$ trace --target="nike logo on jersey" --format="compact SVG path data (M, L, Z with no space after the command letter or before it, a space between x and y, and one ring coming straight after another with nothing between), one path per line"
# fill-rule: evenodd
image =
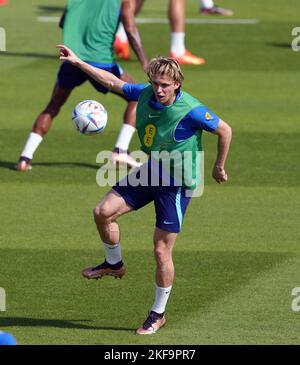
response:
M169 225L170 224L174 224L174 222L172 222L164 220L164 222L162 223Z
M150 114L147 116L151 119L152 118L157 118L161 116L157 114Z

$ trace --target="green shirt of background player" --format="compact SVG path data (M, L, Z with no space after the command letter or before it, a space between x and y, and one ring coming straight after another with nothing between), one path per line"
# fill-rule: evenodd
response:
M120 241L120 233L117 218L124 214L132 211L154 201L156 213L156 227L154 233L154 253L156 261L156 283L155 302L143 325L136 330L136 334L153 334L166 323L164 312L174 279L174 266L172 256L172 251L181 226L170 230L168 224L175 223L160 217L170 213L170 209L176 211L179 206L181 222L189 200L182 195L181 188L154 186L126 186L122 187L117 183L105 196L94 210L94 217L102 242L103 240L106 260L100 265L83 270L82 275L89 279L100 278L105 275L113 275L121 278L125 273L125 267L122 260ZM171 110L173 105L177 104L176 97L181 87L183 76L177 61L173 59L160 57L149 62L147 72L152 88L152 93L160 104ZM78 67L103 85L122 95L125 83L107 72L95 68L81 60L69 49L63 45L59 45L61 60L66 60ZM224 167L228 152L231 139L231 129L225 121L220 120L214 132L218 137L218 148L216 161L213 168L213 178L219 183L226 182L228 177ZM160 128L164 130L166 126L174 117L174 113L157 124L157 136L160 132ZM143 100L150 102L149 87L139 96L138 107ZM143 146L143 136L144 120L138 121L139 136ZM138 111L138 117L145 118ZM192 100L188 95L187 104ZM192 149L197 142L197 138L192 145ZM156 143L152 143L153 148L156 149ZM149 112L144 116L149 119ZM166 229L161 228L163 222ZM176 218L176 213L171 216ZM179 148L181 144L179 140L178 144Z

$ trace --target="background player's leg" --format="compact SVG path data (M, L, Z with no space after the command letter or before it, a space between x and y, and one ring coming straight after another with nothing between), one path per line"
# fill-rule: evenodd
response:
M61 107L66 101L71 93L72 89L63 89L59 87L57 82L54 87L50 101L46 107L38 116L34 124L31 132L29 136L22 152L20 156L19 161L16 168L20 171L25 171L31 169L30 161L32 160L34 154L46 133L48 132L51 126L53 119L59 112Z
M33 125L32 132L36 133L43 137L49 130L51 126L53 120L58 114L62 106L67 100L73 89L63 89L56 83L54 87L50 102L48 104L45 109L38 117Z
M181 64L185 64L200 65L205 63L204 59L196 56L187 51L185 47L185 0L169 0L168 14L171 31L171 35L170 56L175 59Z

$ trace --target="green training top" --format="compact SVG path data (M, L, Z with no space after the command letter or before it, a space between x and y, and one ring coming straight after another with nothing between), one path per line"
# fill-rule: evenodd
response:
M113 43L118 24L120 12L121 0L68 0L66 16L63 28L63 40L64 44L75 52L75 54L83 60L88 62L107 63L114 63Z
M149 103L153 94L152 86L148 86L142 92L138 100L137 113L137 122L136 126L141 144L141 149L152 158L156 158L159 152L160 154L158 157L165 167L170 165L170 173L178 182L178 177L181 177L182 186L193 190L200 183L199 166L196 165L200 163L197 159L197 152L202 150L201 137L203 131L199 129L195 134L185 140L179 141L175 140L175 130L180 121L194 108L203 105L196 99L189 94L185 92L171 105L159 110L152 108ZM172 153L170 161L168 154Z

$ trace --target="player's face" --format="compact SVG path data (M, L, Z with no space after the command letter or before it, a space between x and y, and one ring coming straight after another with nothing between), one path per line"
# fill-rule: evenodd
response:
M151 82L154 93L157 100L159 102L164 105L169 105L173 104L176 98L176 92L179 88L181 84L177 83L170 79L170 77L166 75L156 75L158 76L153 76Z

